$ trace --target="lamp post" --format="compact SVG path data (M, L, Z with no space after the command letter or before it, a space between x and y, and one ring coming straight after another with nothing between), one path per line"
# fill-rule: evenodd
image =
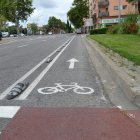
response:
M119 1L119 7L118 5L119 13L119 26L120 24L120 17L121 13L120 8L120 0Z
M38 25L38 21L39 17L44 16L42 15L38 17L37 22ZM38 29L38 36L39 34L39 27Z

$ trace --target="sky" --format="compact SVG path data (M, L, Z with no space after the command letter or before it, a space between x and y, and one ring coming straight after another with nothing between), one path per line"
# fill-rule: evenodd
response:
M48 22L49 17L54 16L58 19L62 20L61 21L66 23L67 21L67 13L70 9L71 6L72 8L72 2L75 0L33 0L33 7L35 7L36 8L32 14L30 16L27 21L26 23L26 20L23 24L23 22L20 22L20 25L23 25L23 27L27 27L27 24L32 23L34 22L38 24L38 26L46 25ZM12 23L8 24L11 25L12 25Z

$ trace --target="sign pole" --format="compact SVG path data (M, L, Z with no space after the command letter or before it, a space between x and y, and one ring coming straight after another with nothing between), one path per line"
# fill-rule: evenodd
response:
M120 24L120 0L119 1L119 7L118 5L119 11L119 26Z

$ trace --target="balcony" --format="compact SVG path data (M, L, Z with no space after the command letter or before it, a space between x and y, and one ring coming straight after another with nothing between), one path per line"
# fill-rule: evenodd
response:
M109 12L100 12L102 13L98 13L98 17L100 17L109 16Z
M97 9L93 9L93 11L91 16L93 19L94 15L95 17L97 13Z
M103 6L108 6L109 5L109 1L104 1L106 2L98 2L98 7Z

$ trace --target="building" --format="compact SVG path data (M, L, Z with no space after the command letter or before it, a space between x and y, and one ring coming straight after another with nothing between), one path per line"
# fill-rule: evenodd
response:
M101 28L115 25L119 23L119 17L118 19L119 13L119 8L118 10L119 0L89 0L89 14L91 19L92 17L93 21L93 27L89 27L94 29L99 28ZM129 4L129 3L125 1L127 0L120 0L121 4L120 2L121 19L121 22L123 22L123 17L127 14L131 12L139 11L138 10L138 3L133 4Z

